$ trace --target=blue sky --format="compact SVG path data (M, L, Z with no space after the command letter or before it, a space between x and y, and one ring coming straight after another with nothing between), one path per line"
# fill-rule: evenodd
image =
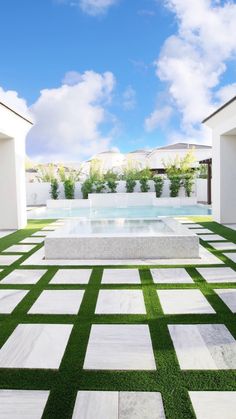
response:
M24 113L30 113L36 124L27 141L27 153L35 159L47 161L51 159L81 160L107 148L118 148L123 152L140 148L150 148L176 141L209 142L209 133L200 126L201 119L236 93L235 74L235 63L236 43L235 39L236 11L236 2L209 0L114 0L9 0L1 3L0 49L1 53L0 80L0 99L10 104Z

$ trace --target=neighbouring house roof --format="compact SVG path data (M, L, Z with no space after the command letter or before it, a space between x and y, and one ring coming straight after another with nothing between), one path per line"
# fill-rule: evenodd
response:
M32 125L33 125L33 122L28 119L24 116L19 113L11 108L7 105L0 101L0 105L4 107L10 111L24 120Z
M151 150L143 149L139 149L137 150L131 151L125 154L133 154L138 153L136 154L141 153L147 154L151 152Z
M176 144L171 144L167 146L159 147L154 149L153 151L160 150L174 150L189 149L193 148L200 149L211 149L211 146L198 144L190 143L174 143Z
M236 100L236 96L235 96L227 102L215 111L210 115L203 120L202 123L204 123L211 119L214 116L222 110L228 106L233 102Z

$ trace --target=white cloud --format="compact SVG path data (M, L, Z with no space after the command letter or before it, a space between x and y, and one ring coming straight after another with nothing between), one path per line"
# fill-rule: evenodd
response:
M229 100L235 96L236 96L236 83L231 83L233 84L226 85L222 87L217 91L216 95L220 102L223 103L227 102Z
M56 0L60 3L64 3L69 5L73 7L75 7L79 6L83 12L92 16L95 16L105 14L111 6L115 5L119 0Z
M166 40L155 63L157 76L161 81L166 82L171 102L175 104L181 116L181 129L184 134L188 134L199 128L199 122L223 102L229 99L229 95L235 91L235 85L227 86L223 89L219 87L230 60L235 60L236 52L235 24L236 20L236 4L232 1L224 2L217 0L165 0L166 7L175 15L177 23L177 32Z
M132 86L128 86L126 90L124 91L123 96L123 106L125 110L131 110L135 108L136 102L136 92L133 88Z
M109 72L99 74L92 71L88 71L82 74L77 74L78 83L74 84L64 84L58 88L41 90L39 99L30 107L36 122L28 137L28 154L33 157L41 161L80 160L88 157L109 147L111 140L109 133L104 136L101 132L101 125L107 122L107 116L106 107L110 100L115 84L115 80L113 74ZM73 80L75 81L75 73L73 73ZM67 80L68 74L64 80Z
M160 109L157 109L152 112L150 116L145 119L145 128L147 132L151 132L155 130L158 126L162 126L166 124L168 121L170 117L172 112L172 108L168 106L166 106Z
M0 85L0 101L21 115L26 117L27 118L32 119L32 115L30 113L25 99L21 98L16 91L10 90L4 90Z

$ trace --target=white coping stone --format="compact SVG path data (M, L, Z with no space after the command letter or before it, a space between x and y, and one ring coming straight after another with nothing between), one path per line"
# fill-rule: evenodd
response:
M187 218L174 217L176 220L183 224L195 224L195 221L191 220Z
M222 249L222 251L227 250L236 250L236 244L231 242L215 242L217 243L212 243L211 246L217 250L221 251Z
M28 292L28 290L21 290L5 289L1 289L0 292L0 313L7 314L11 313L26 295Z
M38 231L32 234L31 237L46 237L46 232L44 231L40 231L42 230Z
M17 261L21 256L19 255L0 255L0 265L4 266L8 266Z
M50 280L50 284L88 284L92 271L92 269L59 269L53 277L51 281Z
M19 243L24 244L38 244L44 242L44 238L42 237L34 237L30 236L32 237L28 237L20 241Z
M46 270L42 270L36 269L38 270L32 269L16 269L9 274L3 279L0 282L0 284L34 284L38 282L41 278L47 271Z
M49 396L49 391L33 390L0 390L0 419L41 419Z
M84 290L47 290L42 292L31 308L28 312L28 314L78 314L80 307L84 294Z
M114 266L128 265L126 266L137 265L144 265L148 266L157 265L186 265L184 266L193 265L211 265L215 264L220 265L224 265L224 262L212 253L200 245L199 248L199 258L195 259L128 259L111 259L107 260L103 259L101 260L97 259L81 260L65 260L61 259L51 260L45 260L44 247L37 250L22 263L21 266L32 266L36 265L41 266L96 266L105 266L109 265Z
M236 369L236 341L224 324L195 324L193 325L169 325L168 327L174 346L181 369L188 370L225 370Z
M13 245L4 250L3 252L11 252L26 253L30 251L36 247L36 245L25 245L21 244L23 245Z
M234 252L230 253L224 253L225 256L229 258L229 259L235 263L236 263L236 253Z
M204 234L212 234L214 233L210 230L206 228L197 228L192 231L196 234L201 234L199 235Z
M232 313L236 313L236 289L216 289L214 290L217 294L223 301L228 307L231 311Z
M156 392L130 392L96 391L78 391L72 419L120 419L165 419L165 415L163 405L161 394Z
M153 352L151 339L149 329L147 325L107 324L95 324L97 325L92 325L83 368L89 370L93 369L98 370L156 370L156 366Z
M157 293L164 313L167 314L212 314L216 312L211 306L205 297L200 290L195 289L193 290L179 289L177 290L158 290Z
M69 339L73 325L69 324L19 324L5 343L0 350L0 368L25 368L54 369L58 369Z
M159 284L157 283L162 283L166 284L171 283L193 283L193 279L191 277L184 268L167 268L155 269L155 268L150 270L153 278L153 282Z
M201 235L200 238L201 239L205 241L225 241L227 240L223 237L219 235L215 234L210 234L212 235Z
M212 283L219 283L236 282L236 273L232 268L228 267L213 267L211 268L197 268L197 270L203 277L207 282Z
M104 269L102 277L102 284L140 284L141 282L139 273L138 269Z
M143 294L141 290L100 290L99 293L95 310L95 314L146 314L146 311L144 301Z
M235 419L236 415L236 391L190 391L189 394L196 416L196 419Z

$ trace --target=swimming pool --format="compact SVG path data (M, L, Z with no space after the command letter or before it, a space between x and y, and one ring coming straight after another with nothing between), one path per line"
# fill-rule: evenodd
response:
M28 219L47 219L70 218L103 219L122 218L128 219L133 218L154 218L160 216L176 216L199 215L211 215L211 210L210 206L198 204L199 205L171 206L138 206L134 207L128 206L123 208L115 207L72 208L61 208L51 209L44 207L28 211Z

